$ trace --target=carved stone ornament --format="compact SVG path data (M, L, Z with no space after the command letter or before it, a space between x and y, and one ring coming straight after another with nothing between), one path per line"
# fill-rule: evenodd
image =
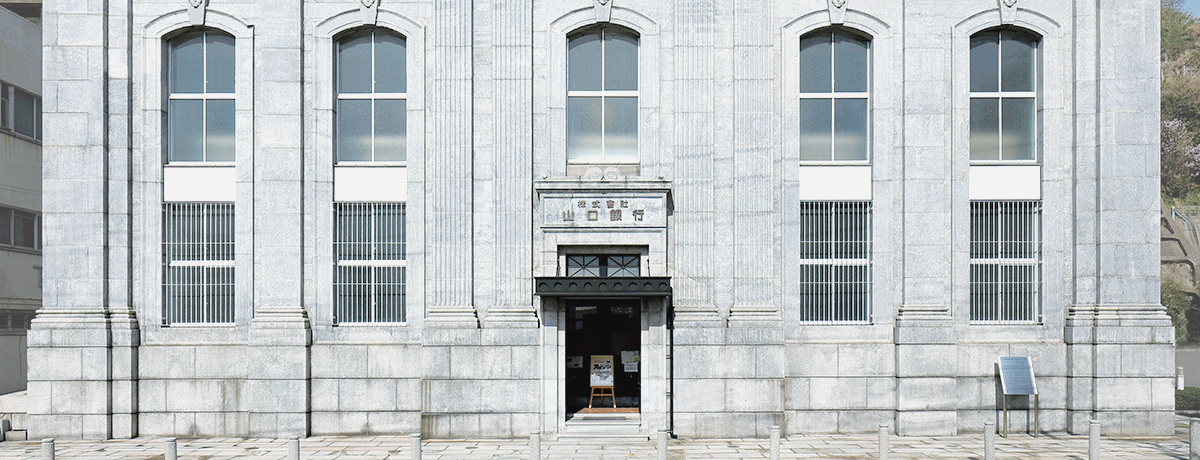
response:
M1016 4L1018 0L999 0L999 11L1001 18L1001 22L1004 24L1009 25L1014 23L1017 10Z
M847 0L827 0L827 5L831 24L839 25L845 23L846 6Z
M378 14L378 7L381 0L359 0L360 6L361 21L365 25L373 25L377 24Z
M199 26L205 24L206 16L206 12L209 0L187 0L189 21L192 25Z
M593 0L594 4L595 17L598 22L609 22L611 18L612 0Z

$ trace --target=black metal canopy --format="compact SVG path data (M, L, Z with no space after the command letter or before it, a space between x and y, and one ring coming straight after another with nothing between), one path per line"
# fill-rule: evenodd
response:
M601 277L537 277L535 281L535 294L540 296L559 297L603 297L616 298L668 296L672 295L670 277L629 277L625 278Z

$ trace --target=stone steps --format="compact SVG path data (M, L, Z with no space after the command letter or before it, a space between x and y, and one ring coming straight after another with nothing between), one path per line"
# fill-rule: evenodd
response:
M591 413L587 414L576 414L565 423L564 431L557 436L561 440L565 440L589 442L640 441L649 440L649 436L641 431L640 415L635 413Z

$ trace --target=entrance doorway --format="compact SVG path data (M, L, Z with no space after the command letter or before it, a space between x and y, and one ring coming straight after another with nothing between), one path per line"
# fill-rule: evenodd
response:
M641 405L641 311L639 299L585 299L569 301L567 305L565 399L568 418L577 413L637 413ZM611 394L604 388L606 381L601 370L599 380L593 379L593 361L604 369L606 360L611 366Z

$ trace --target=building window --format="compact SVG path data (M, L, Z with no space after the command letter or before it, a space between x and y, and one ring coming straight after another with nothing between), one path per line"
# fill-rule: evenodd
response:
M338 162L359 161L390 162L406 162L406 115L407 103L406 58L406 43L405 38L384 29L372 28L352 32L338 38L336 74L337 102L335 112L336 124L336 157Z
M163 226L163 325L186 323L232 323L234 319L235 296L234 259L234 204L226 202L164 202Z
M405 203L364 202L348 203L334 203L335 220L334 239L335 266L334 270L334 323L399 323L406 321L406 232Z
M566 272L568 277L640 277L640 256L636 255L567 255L567 268Z
M801 161L826 162L860 162L869 160L869 90L870 80L869 59L870 41L856 34L835 29L808 34L801 38L800 45L799 109L800 113L800 157Z
M1036 200L1023 201L971 201L970 278L970 320L979 323L1031 323L1040 321L1041 241L1041 202Z
M586 164L634 164L638 162L638 35L632 31L612 25L590 27L570 35L568 45L567 142L567 159L569 163Z
M0 130L7 130L31 139L42 140L42 102L39 96L10 84L0 83Z
M870 201L815 201L800 203L799 216L800 240L796 251L797 263L800 267L800 309L798 317L800 321L830 323L866 323L871 321L870 301L871 297L872 206Z
M1037 118L1038 68L1038 39L1031 34L1016 30L1005 29L980 32L970 38L970 157L972 161L1036 161L1038 122Z
M35 213L9 208L0 207L0 247L8 247L36 251L41 249L41 225L40 216Z
M168 57L167 162L232 162L235 158L235 74L234 37L208 29L183 33L171 38L168 43Z
M11 85L0 83L0 129L10 129L10 124L9 120L10 116L10 110L9 106Z

